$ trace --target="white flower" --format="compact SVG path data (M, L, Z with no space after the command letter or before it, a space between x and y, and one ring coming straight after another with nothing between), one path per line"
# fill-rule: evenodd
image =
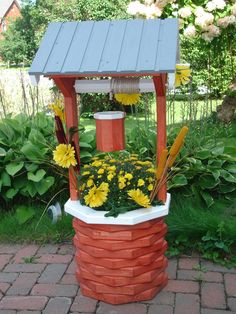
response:
M229 24L235 24L236 22L236 17L234 15L230 15L228 18Z
M178 11L173 11L172 14L175 18L176 17L178 16Z
M196 29L194 25L190 24L191 25L188 25L186 29L184 31L184 36L191 38L195 37L196 35Z
M133 15L142 14L143 8L145 8L145 6L138 1L134 1L130 2L127 9L127 13Z
M191 16L192 12L190 7L185 7L181 8L178 12L180 17L183 18L187 18Z
M232 15L236 16L236 3L232 6L231 11Z
M178 4L172 3L174 4L171 4L172 9L178 9Z
M214 1L209 1L206 6L207 11L211 12L212 11L216 9L216 5Z
M158 17L161 16L162 12L160 9L153 4L150 6L146 6L143 11L143 14L148 18L152 18L158 16Z
M203 32L201 36L205 41L210 42L213 40L213 36L211 36L208 32L204 32L204 34Z
M214 18L213 14L205 12L205 14L201 16L196 17L195 22L196 25L201 27L202 29L206 29L206 28L208 25L213 23L214 19Z
M145 0L144 3L146 5L151 5L152 4L154 0Z
M212 24L207 26L207 30L209 34L210 37L216 37L220 34L220 30L219 27L216 26Z
M214 4L215 4L217 9L223 10L225 8L226 4L224 0L213 0Z
M219 19L218 18L217 25L222 28L226 28L229 24L229 17L227 16L224 17Z
M199 17L203 16L206 12L204 11L203 7L199 6L195 9L194 15L195 13L195 16Z

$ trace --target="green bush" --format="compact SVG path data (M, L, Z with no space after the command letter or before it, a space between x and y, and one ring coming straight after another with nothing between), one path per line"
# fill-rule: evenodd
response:
M52 159L52 152L57 144L54 133L54 122L52 117L47 116L43 113L38 113L34 119L22 114L13 118L9 116L0 122L0 180L1 204L6 204L10 202L19 204L26 200L30 199L35 201L42 198L47 201L57 192L68 185L67 170L63 171L55 165ZM81 152L81 161L84 162L89 160L94 150L95 144L95 137L93 131L85 132L85 128L81 128L80 144Z

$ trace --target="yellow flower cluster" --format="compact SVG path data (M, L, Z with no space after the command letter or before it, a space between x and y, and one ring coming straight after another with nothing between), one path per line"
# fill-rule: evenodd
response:
M60 118L63 123L65 121L65 117L64 108L62 103L61 100L57 99L55 102L49 105L49 109L53 110L54 114Z
M180 87L178 86L183 85L189 83L191 75L191 69L190 69L188 64L180 64L176 65L175 83L175 87Z
M155 169L150 161L139 161L136 154L127 156L117 159L115 159L108 156L102 159L95 157L89 165L85 165L81 172L80 191L81 189L81 202L93 208L101 207L105 210L109 211L113 208L123 208L129 206L134 209L141 207L150 207L151 203L149 197L150 191L152 190L155 179Z
M59 144L53 152L53 158L56 163L57 164L62 167L64 168L68 168L71 166L75 166L77 163L75 157L75 151L73 146L70 145L72 144Z

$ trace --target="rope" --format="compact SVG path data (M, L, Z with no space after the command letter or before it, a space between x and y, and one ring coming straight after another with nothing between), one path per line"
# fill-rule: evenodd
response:
M111 90L113 94L133 94L140 93L139 84L139 78L112 78L111 83Z

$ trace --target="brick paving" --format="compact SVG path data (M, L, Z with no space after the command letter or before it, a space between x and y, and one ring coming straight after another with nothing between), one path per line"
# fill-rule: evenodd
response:
M147 301L114 306L82 296L75 276L74 247L70 244L36 246L38 245L10 245L0 244L0 314L83 314L87 313L106 314L198 314L236 314L236 268L228 269L197 257L192 258L184 257L169 260L168 272L169 276L169 282L165 289L151 300Z

